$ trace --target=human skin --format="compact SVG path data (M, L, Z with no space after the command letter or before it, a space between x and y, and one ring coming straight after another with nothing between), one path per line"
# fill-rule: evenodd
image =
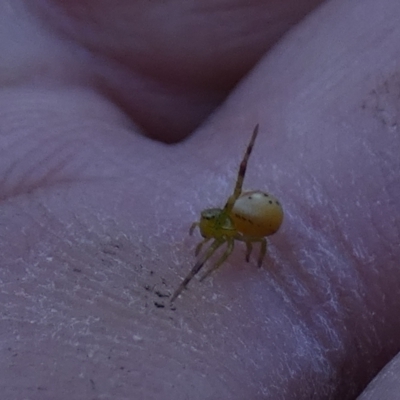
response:
M222 2L207 8L202 0L193 15L183 13L185 2L113 2L113 9L104 2L64 2L0 2L2 35L0 115L0 251L1 337L0 388L6 399L354 399L400 349L400 265L399 107L400 89L399 3L395 0L329 1L299 22L318 2L305 0L296 12L282 12L282 2ZM262 270L257 270L254 254L251 263L244 263L244 248L239 244L225 265L203 284L195 279L170 308L167 297L192 267L199 235L188 237L188 228L204 208L222 206L233 189L238 166L255 124L260 123L260 132L248 167L245 188L271 191L284 205L285 219L281 230L269 239L269 250ZM398 391L387 377L400 377L399 362L389 364L360 398L396 398ZM186 29L174 32L172 22L178 17ZM268 49L285 31L286 35L273 49ZM298 2L287 1L285 5L291 11Z

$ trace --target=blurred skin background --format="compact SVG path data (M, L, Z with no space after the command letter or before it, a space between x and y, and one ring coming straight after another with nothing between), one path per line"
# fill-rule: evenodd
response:
M399 26L400 6L397 1L203 1L13 1L0 1L1 36L0 157L1 340L0 384L4 398L59 399L81 398L200 399L355 399L396 399L399 392L400 309L399 134L400 63ZM232 191L241 157L256 122L261 128L247 173L244 187L272 192L284 204L285 220L281 230L269 240L269 250L263 269L257 270L254 260L246 265L241 244L224 266L203 284L195 279L171 309L166 296L174 290L196 261L193 254L200 237L188 237L188 228L204 208L221 206Z

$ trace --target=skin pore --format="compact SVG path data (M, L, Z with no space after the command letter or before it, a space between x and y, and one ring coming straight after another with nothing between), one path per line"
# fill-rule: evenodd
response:
M283 1L119 2L60 1L0 1L2 35L0 123L1 222L0 226L2 325L1 387L6 398L221 399L353 399L400 350L398 317L400 288L399 81L399 6L396 0L353 2ZM245 264L245 248L239 245L218 272L200 284L195 278L171 310L167 299L195 263L194 249L201 237L188 237L188 228L205 208L222 207L233 187L240 158L256 122L261 128L247 171L243 188L268 191L280 198L286 214L282 229L270 239L264 267L258 271L255 260ZM360 398L396 398L399 364L394 358Z

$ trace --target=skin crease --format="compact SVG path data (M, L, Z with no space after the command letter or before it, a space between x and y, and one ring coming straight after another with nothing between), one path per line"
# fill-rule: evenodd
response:
M262 55L276 37L267 31L264 47L259 44L261 34L245 42L245 56L254 44L253 61L264 56L206 122L203 118L219 102L213 93L226 90L246 71L246 65L236 69L230 58L220 74L229 69L227 81L218 86L209 72L182 73L181 82L171 66L183 61L165 51L164 59L134 66L138 48L123 49L127 59L120 60L109 50L125 44L126 31L98 28L110 14L100 3L94 11L71 2L69 7L49 2L0 2L2 53L0 109L0 216L0 252L1 345L0 384L4 398L57 399L83 398L200 399L353 399L399 351L400 240L399 137L399 3L395 0L361 2L330 1L289 31L277 47ZM261 129L249 166L244 187L269 191L281 200L286 214L282 229L269 240L269 251L263 269L244 263L244 247L239 245L228 262L204 284L194 280L170 310L165 294L171 293L194 264L193 250L200 237L188 237L187 231L202 209L222 206L233 188L239 161L256 122ZM361 398L396 398L398 391L386 378L400 375L399 363L393 362L384 369ZM162 124L146 125L143 114L167 123L165 142L173 141L203 121L187 140L172 146L145 137L138 126L147 127L146 135L160 138ZM209 41L180 51L202 60ZM126 103L129 89L142 100L141 109ZM265 2L254 2L255 14L265 12ZM232 16L228 0L217 10ZM238 42L236 37L225 39L227 51ZM155 3L137 2L147 13ZM287 27L296 20L286 15L281 27ZM209 71L215 53L200 67ZM187 93L181 88L176 102L176 85L189 86ZM157 40L168 49L164 31ZM315 2L304 2L304 15ZM273 15L278 3L271 2L269 11ZM160 1L174 9L179 3ZM179 136L172 135L173 126L179 127ZM199 81L204 89L195 96ZM173 88L169 92L164 85L168 80ZM164 64L158 76L153 69Z

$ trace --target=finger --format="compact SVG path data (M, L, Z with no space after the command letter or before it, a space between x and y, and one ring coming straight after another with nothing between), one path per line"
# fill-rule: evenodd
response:
M250 3L243 0L217 1L213 0L148 2L138 1L119 1L118 5L104 1L96 3L54 0L46 2L28 2L30 12L39 20L33 19L35 32L44 24L49 28L50 38L44 41L45 46L38 44L41 54L41 65L47 66L46 71L65 72L65 76L91 86L116 104L150 136L169 142L178 140L192 132L219 104L238 81L283 34L300 20L322 0L254 1ZM31 46L38 42L27 39ZM47 49L47 57L43 57L43 49Z
M260 123L260 132L248 168L244 188L266 190L278 196L284 206L285 220L281 230L269 240L271 244L267 257L270 272L263 279L247 268L240 272L226 268L215 275L214 285L218 284L218 293L237 299L240 292L247 299L245 309L249 314L270 322L271 316L297 316L308 332L295 333L290 329L272 330L296 348L307 342L306 349L331 368L323 374L326 382L335 377L334 385L323 384L324 389L355 396L375 374L398 350L399 325L392 322L397 320L400 273L398 266L400 231L399 157L400 147L398 132L398 48L396 17L399 13L398 2L388 1L384 3L368 2L368 8L343 3L338 14L337 3L332 3L300 30L292 37L301 40L302 45L289 41L276 48L220 110L210 124L214 130L194 139L199 148L207 148L203 167L226 171L226 176L204 191L208 176L199 177L205 204L212 204L212 197L225 198L229 195L237 164L220 155L220 148L230 155L236 147L239 155L251 127L256 123ZM279 298L288 304L278 311L266 308L268 304L276 304ZM311 382L318 385L321 379L317 365ZM353 15L360 16L356 27L350 22ZM240 257L231 260L231 264L240 264ZM272 360L267 379L278 379L271 376ZM352 376L345 373L349 368L355 372ZM255 298L264 299L255 305ZM379 48L373 44L379 41Z

